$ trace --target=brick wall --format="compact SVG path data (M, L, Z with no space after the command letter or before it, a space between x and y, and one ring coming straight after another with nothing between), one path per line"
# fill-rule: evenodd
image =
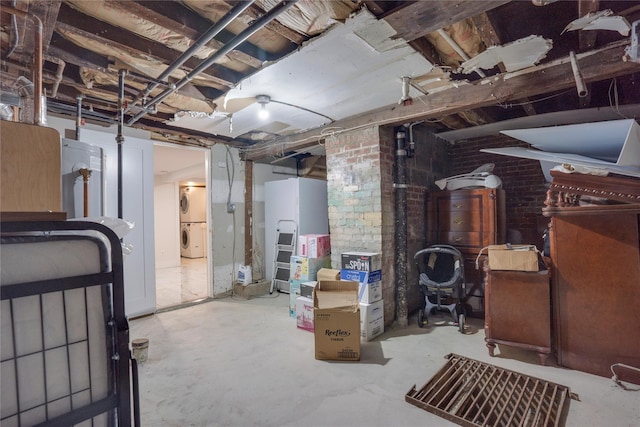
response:
M484 148L519 147L529 147L528 144L503 135L483 138L449 145L448 155L451 160L451 175L455 175L470 172L485 163L495 163L494 173L502 180L506 196L507 240L513 243L528 243L535 244L542 250L542 231L547 220L540 214L546 197L547 184L538 161L479 152Z
M381 181L379 131L376 127L341 134L326 139L325 144L327 159L328 210L332 249L332 267L339 268L341 252L357 250L376 252L381 252L382 234Z
M395 141L392 127L374 127L343 133L326 139L327 171L329 221L332 245L332 267L340 268L340 253L356 250L382 253L383 272L383 297L385 301L385 324L391 324L395 316L395 281L394 276L395 242L395 193L393 187L395 156ZM415 155L407 160L407 262L407 291L408 311L410 315L423 305L412 255L426 246L426 198L428 191L436 191L435 180L448 176L467 173L485 163L495 163L494 173L502 179L506 195L507 227L510 231L509 240L513 243L533 243L541 245L541 229L546 221L541 214L547 186L538 162L530 160L484 153L479 149L528 145L505 136L494 136L477 140L452 144L435 137L423 127L414 126L412 131L415 148Z

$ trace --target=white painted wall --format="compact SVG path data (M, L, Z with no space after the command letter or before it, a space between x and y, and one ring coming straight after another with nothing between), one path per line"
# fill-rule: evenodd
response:
M218 144L212 147L209 186L211 190L211 219L210 230L212 234L211 254L213 261L213 297L228 295L231 290L237 274L238 265L244 263L244 220L245 214L244 193L245 163L240 161L237 149L231 148ZM230 204L235 205L235 211L231 213L226 212L230 193Z
M154 224L155 246L155 265L156 269L180 266L180 254L179 201L179 186L177 182L172 183L162 183L154 185Z
M270 181L282 180L294 177L296 173L295 169L287 169L288 174L278 173L274 173L274 166L270 164L264 164L254 163L253 170L253 254L253 279L260 280L266 278L265 239L265 211L264 207L265 197L264 183ZM283 170L279 166L277 170Z

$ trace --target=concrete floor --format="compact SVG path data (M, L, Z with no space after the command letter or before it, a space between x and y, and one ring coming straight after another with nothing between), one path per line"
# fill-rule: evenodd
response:
M181 257L181 261L180 266L163 268L156 269L156 309L164 309L208 297L207 262L207 258L189 258Z
M414 317L407 328L391 327L371 342L362 343L360 362L331 362L314 360L314 334L297 328L294 320L288 316L288 294L275 294L248 299L226 298L130 321L131 339L146 338L150 340L147 361L140 366L140 399L142 426L303 426L308 427L341 426L443 426L455 424L405 402L404 396L415 383L419 388L445 364L444 355L454 353L564 385L579 396L579 400L571 400L565 426L640 427L640 386L625 384L626 391L610 379L558 367L550 360L551 366L539 366L536 353L500 346L495 357L489 357L485 344L482 319L468 319L466 335L459 334L457 327L446 325L418 328ZM447 320L447 315L430 317L431 324Z

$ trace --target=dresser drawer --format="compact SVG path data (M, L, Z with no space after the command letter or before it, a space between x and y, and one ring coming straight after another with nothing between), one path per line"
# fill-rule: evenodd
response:
M437 228L442 232L463 232L478 231L482 229L482 217L478 211L461 210L457 211L444 211L439 214Z
M464 195L445 197L437 197L437 209L441 214L445 214L455 212L480 212L482 209L482 195L472 194Z
M461 250L465 249L476 248L475 254L482 248L482 232L452 232L440 231L438 234L439 238L437 243L449 244Z

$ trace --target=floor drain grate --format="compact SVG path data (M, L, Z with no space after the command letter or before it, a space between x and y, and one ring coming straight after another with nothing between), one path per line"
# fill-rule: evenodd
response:
M462 426L518 426L533 427L562 426L568 404L567 398L572 397L568 388L563 386L453 354L450 354L444 367L438 372L419 390L414 386L405 396L406 401L425 410Z

